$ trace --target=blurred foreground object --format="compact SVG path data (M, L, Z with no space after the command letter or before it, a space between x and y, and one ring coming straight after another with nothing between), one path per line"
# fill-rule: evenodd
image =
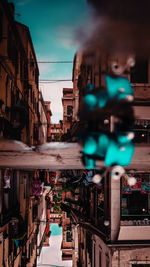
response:
M130 1L129 0L120 2L119 0L99 0L88 0L91 7L93 17L92 21L93 23L91 33L86 34L86 32L80 37L81 41L87 48L98 49L102 52L106 52L110 54L119 53L127 53L125 54L134 53L140 57L144 57L149 55L150 49L150 40L149 33L150 19L149 12L150 8L150 4L149 0L139 1L134 0Z
M88 84L85 91L86 91L83 101L83 106L80 112L80 117L81 121L86 121L87 127L80 137L83 144L83 156L82 158L86 168L89 169L94 169L96 166L96 160L104 160L105 166L111 166L115 165L128 166L131 162L134 151L134 146L132 140L134 138L134 134L132 130L134 120L134 116L133 109L131 105L133 98L133 90L130 83L128 79L122 76L106 74L105 79L106 88L95 88L93 84ZM111 127L105 127L109 121L113 117L113 121L109 126ZM107 117L109 120L106 120Z

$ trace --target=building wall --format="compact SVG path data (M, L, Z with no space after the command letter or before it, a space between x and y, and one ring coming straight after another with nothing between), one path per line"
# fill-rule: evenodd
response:
M73 89L71 88L63 88L63 96L62 100L63 110L63 134L66 134L69 130L71 128L73 112Z
M1 134L8 138L20 140L29 145L34 145L38 143L38 120L39 122L38 113L38 103L39 97L38 80L39 72L36 59L35 53L30 34L29 28L22 24L15 21L14 18L14 8L13 4L9 4L5 1L1 1L0 8L2 15L2 35L0 39L0 56L1 60L0 65L1 84L0 97L1 102L3 105L3 109L0 110L1 114L1 120L4 125L3 129L0 130Z
M5 138L16 139L25 143L31 146L46 142L47 138L47 120L45 112L45 107L42 101L40 108L41 114L39 111L39 93L38 82L39 72L35 53L29 29L28 27L14 20L14 6L3 0L0 3L0 136ZM35 266L37 249L37 238L38 226L37 222L38 216L35 211L36 200L32 193L32 180L35 173L29 172L9 170L10 174L10 179L6 179L5 169L0 169L0 234L1 238L0 247L0 266L15 266L13 267L25 266L30 267ZM12 225L17 228L18 220L23 229L22 235L18 242L18 236L14 235ZM9 180L10 187L6 188L6 180ZM24 239L24 246L20 245L22 241ZM15 224L12 218L16 219Z
M80 73L80 69L82 58L82 54L81 52L77 52L74 58L73 67L73 79L72 77L73 83L73 121L77 121L78 120L78 116L79 100L79 95L78 80Z
M39 138L40 144L46 143L47 141L47 127L48 123L47 118L47 113L46 109L42 95L41 91L40 93L39 91L39 110L40 118L39 133Z
M1 135L5 135L7 137L23 139L24 142L26 142L27 126L27 120L22 127L21 122L20 114L16 112L18 101L22 100L22 103L25 104L23 98L25 90L25 79L27 79L27 73L26 68L22 69L20 62L21 60L25 63L26 67L28 63L27 60L27 56L24 49L18 32L14 21L14 17L13 5L8 5L8 3L4 1L1 1L0 6L0 11L2 15L2 35L0 38L0 56L1 60L0 65L1 86L0 91L0 98L3 104L3 109L1 109L1 125L5 124L1 130ZM24 110L24 114L21 115L27 116L27 111ZM23 70L23 77L21 74L21 70ZM17 123L19 123L20 129ZM20 109L23 113L21 107Z
M52 114L50 106L51 102L49 101L44 101L44 104L46 109L47 123L48 123L47 126L47 142L50 142L51 138L51 118Z
M51 141L57 141L57 142L61 140L62 132L63 134L62 124L60 123L56 124L51 124Z
M35 53L32 41L30 34L29 28L21 23L17 23L17 27L19 31L21 39L24 45L25 52L28 59L28 69L27 67L28 75L28 83L26 83L26 92L25 92L27 103L28 101L29 109L29 127L31 144L38 144L39 138L38 128L39 124L39 109L38 105L39 99L39 92L38 83L39 71L38 67Z
M125 267L132 267L134 263L135 264L145 264L145 266L149 264L150 264L150 247L142 247L142 245L141 244L141 248L133 247L135 246L130 247L114 248L113 250L112 263L112 267L124 266Z

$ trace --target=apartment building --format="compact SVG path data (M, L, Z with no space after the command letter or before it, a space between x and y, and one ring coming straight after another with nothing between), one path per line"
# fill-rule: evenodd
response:
M75 227L77 234L77 238L79 251L76 254L76 260L73 266L91 266L95 267L122 266L150 266L150 247L149 243L150 211L149 201L150 185L150 174L149 169L142 168L142 164L135 170L131 170L129 165L127 169L127 174L117 181L112 179L110 168L104 175L104 177L99 184L84 184L80 188L80 194L83 204L81 208L84 219L80 212L76 213ZM135 65L130 68L127 68L123 76L129 79L132 85L134 92L134 100L132 106L134 111L135 121L134 125L135 145L140 147L149 146L150 136L149 126L150 124L150 62L148 58L135 58ZM105 77L106 73L111 73L111 68L115 65L119 71L120 67L126 68L127 60L126 56L114 56L109 58L108 55L102 54L98 51L87 50L82 53L82 59L80 67L80 73L78 78L79 96L79 113L83 107L83 98L85 95L87 84L93 84L96 89L100 90L105 88ZM128 185L127 181L127 177L134 177L136 181L135 185ZM109 126L111 129L113 122L109 117ZM78 124L78 132L85 125Z
M13 139L24 143L30 146L39 144L41 139L39 131L41 123L48 123L45 118L40 117L41 109L39 113L39 95L38 82L39 72L35 53L29 29L28 27L15 21L14 16L14 5L2 0L0 3L0 88L0 137L7 139ZM43 235L44 231L39 220L46 221L47 219L40 218L42 212L37 210L44 208L39 205L42 197L41 193L46 190L42 186L42 176L35 177L34 171L26 171L8 168L6 169L2 168L0 171L0 232L1 239L0 244L0 266L13 266L17 267L22 266L36 266L36 259ZM16 146L19 150L22 143L16 142ZM44 135L42 142L46 141ZM42 203L45 203L45 198ZM46 128L45 135L47 135ZM46 227L46 223L43 225ZM37 193L37 188L39 189Z
M51 124L51 141L55 141L59 142L61 139L63 132L63 123L62 122L55 124Z
M63 88L63 96L62 100L63 110L63 134L67 134L69 131L69 130L71 127L73 115L73 89L71 88Z

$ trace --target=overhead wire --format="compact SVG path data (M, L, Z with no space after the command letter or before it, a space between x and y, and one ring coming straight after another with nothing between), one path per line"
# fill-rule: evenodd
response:
M39 80L39 83L51 83L64 82L73 81L70 79L63 79L61 80Z
M71 60L58 60L54 61L56 60L52 61L42 60L37 60L36 63L43 64L55 64L55 63L60 64L64 64L68 63L66 64L70 63L70 64L74 62ZM9 59L7 56L0 56L0 60L4 60L8 62L16 62L16 60ZM28 63L29 65L29 63L33 63L34 61L30 59L27 59Z
M71 60L66 60L46 61L38 60L40 61L36 61L37 63L42 64L71 64L74 62ZM72 79L39 79L39 83L50 83L65 82L72 81ZM15 60L10 59L12 60L10 60L8 57L4 56L0 56L0 60L4 60L8 62L12 62L14 61L15 63ZM32 60L28 59L28 64L33 62L32 61ZM21 79L22 81L26 81L25 79ZM29 82L31 81L29 80L28 80Z
M73 61L37 61L37 63L43 63L41 64L45 63L43 64L48 63L48 64L51 63L49 64L55 63L62 64L69 63L73 63Z

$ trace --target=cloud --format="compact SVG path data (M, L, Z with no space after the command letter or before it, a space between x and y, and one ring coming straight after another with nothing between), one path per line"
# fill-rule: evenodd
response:
M76 48L77 51L78 45L76 41L74 36L75 36L76 27L72 25L71 26L65 25L66 26L62 26L58 28L56 34L56 38L59 44L60 42L62 46L67 49L71 49L72 47Z

